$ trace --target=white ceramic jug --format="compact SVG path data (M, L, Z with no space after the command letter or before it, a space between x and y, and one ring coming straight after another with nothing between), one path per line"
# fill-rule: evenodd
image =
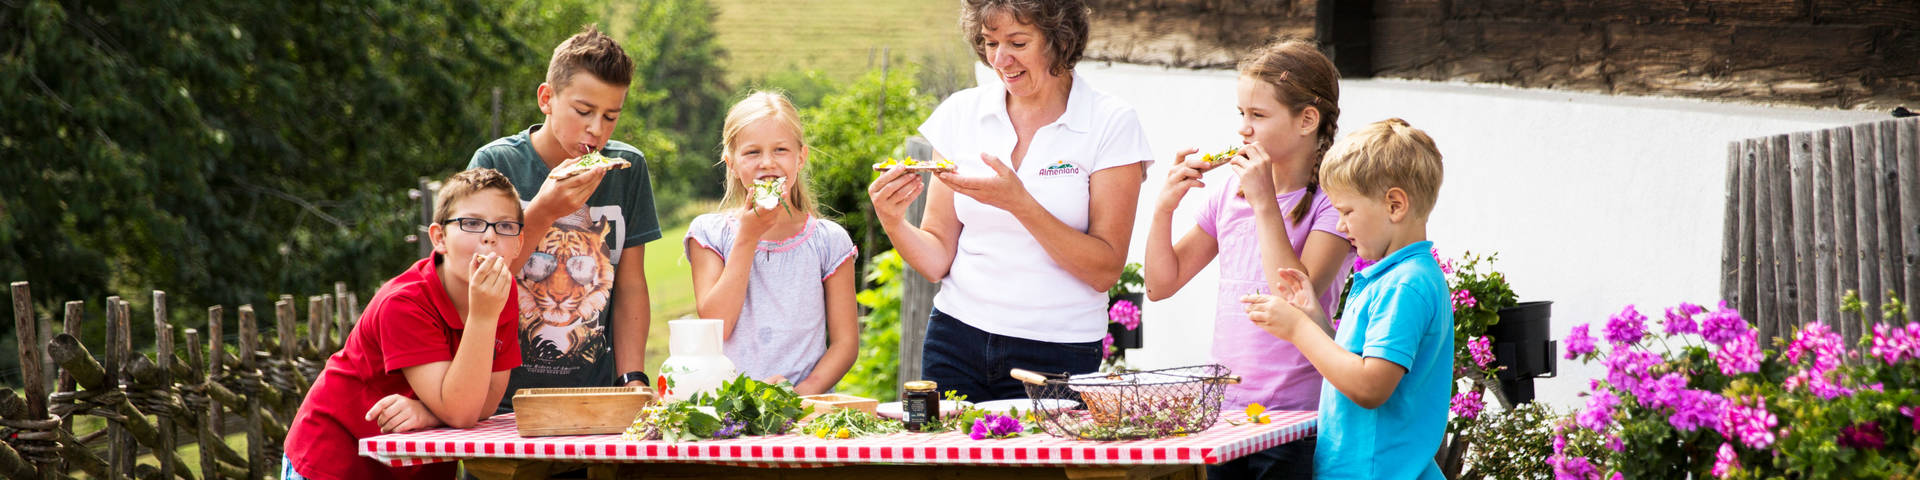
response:
M701 392L714 392L724 383L738 376L733 363L723 352L723 321L719 319L680 319L669 321L669 356L660 366L661 383L654 386L667 401L684 401Z

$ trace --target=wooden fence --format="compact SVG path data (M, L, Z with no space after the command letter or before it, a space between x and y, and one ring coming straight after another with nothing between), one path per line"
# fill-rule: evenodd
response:
M62 333L53 334L50 315L35 314L28 282L14 282L11 291L22 362L24 395L0 388L0 474L17 479L61 479L78 472L93 478L160 480L195 478L178 453L179 446L196 443L200 446L200 470L205 478L259 479L277 476L281 445L295 412L329 355L343 345L360 312L356 295L339 282L332 294L308 297L307 333L299 334L295 298L283 295L275 304L273 344L259 332L252 305L239 306L237 325L227 323L227 310L219 305L208 309L206 343L196 328L179 333L186 343L177 348L175 331L168 321L166 293L154 290L152 306L156 341L154 357L135 353L130 342L132 315L129 303L117 296L107 298L102 308L107 329L102 358L98 358L75 336L89 317L84 301L66 301ZM107 427L99 431L76 436L73 419L88 416L104 419ZM224 442L228 426L237 424L246 435L246 452L235 451ZM225 344L226 328L237 329L237 349ZM143 449L153 455L152 464L135 464Z
M1747 139L1730 143L1727 169L1721 295L1761 329L1761 339L1791 332L1793 326L1822 320L1852 344L1871 331L1869 327L1839 312L1846 293L1857 291L1869 319L1881 319L1884 306L1894 297L1909 303L1920 297L1920 196L1920 118L1903 118L1807 132Z

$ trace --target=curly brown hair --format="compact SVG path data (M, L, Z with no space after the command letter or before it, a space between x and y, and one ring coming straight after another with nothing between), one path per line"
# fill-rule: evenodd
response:
M1090 10L1079 0L964 0L960 18L961 29L971 44L978 59L991 67L993 61L988 58L984 46L985 37L983 31L986 20L999 13L1009 13L1019 22L1037 27L1044 38L1053 59L1048 71L1055 76L1063 75L1071 71L1084 54L1089 40Z
M574 75L583 71L610 85L624 88L630 85L634 68L632 60L612 38L601 32L593 25L589 24L555 48L550 61L546 82L556 93L569 86Z

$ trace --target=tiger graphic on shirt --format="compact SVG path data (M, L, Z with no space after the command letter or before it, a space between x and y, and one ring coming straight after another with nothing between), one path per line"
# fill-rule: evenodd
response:
M556 221L540 240L521 272L520 281L520 339L525 357L529 360L526 367L553 370L539 373L567 374L594 363L610 350L601 314L608 308L615 274L605 236L615 228L606 220L588 221L587 209L583 207L580 211Z

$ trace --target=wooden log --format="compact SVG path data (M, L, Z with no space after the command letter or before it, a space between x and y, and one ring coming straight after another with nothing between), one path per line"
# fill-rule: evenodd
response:
M1793 228L1795 217L1792 207L1791 164L1791 145L1788 135L1776 135L1765 138L1770 144L1768 152L1772 159L1769 163L1778 175L1774 175L1770 196L1775 210L1773 242L1775 253L1776 282L1780 285L1776 293L1779 297L1771 331L1776 335L1791 333L1790 327L1799 323L1797 304L1800 298L1794 251L1795 238Z
M1836 293L1844 296L1848 291L1858 295L1860 289L1858 239L1856 232L1855 181L1853 155L1853 127L1839 127L1830 130L1829 143L1833 182L1832 200L1834 213L1835 239ZM1854 345L1862 334L1862 326L1857 318L1849 317L1837 323L1842 326L1846 345Z
M83 389L98 390L107 388L109 376L113 369L105 367L95 361L87 349L72 335L61 333L48 343L48 352L61 367L73 373L77 384ZM113 412L125 417L125 421L108 423L110 429L119 428L128 439L127 451L131 452L134 441L153 449L151 453L163 463L181 464L173 450L160 448L161 439L175 432L167 431L165 436L141 411L125 398L121 398L117 403L111 405ZM133 467L129 464L114 462L113 449L122 445L112 443L114 435L109 433L109 467L115 476L130 475Z
M1874 322L1879 319L1884 291L1881 287L1881 280L1878 262L1884 255L1880 244L1879 223L1878 172L1879 132L1874 123L1855 125L1853 136L1853 154L1855 174L1856 204L1856 229L1859 258L1860 293L1863 304L1863 315Z
M1898 159L1901 148L1898 137L1902 124L1902 120L1886 120L1879 123L1881 148L1879 157L1880 167L1880 186L1881 239L1884 255L1880 260L1882 288L1888 291L1888 297L1893 298L1904 296L1906 279L1903 266L1904 236L1900 231L1901 219L1899 194L1902 180L1898 173Z
M1836 293L1836 278L1834 260L1834 241L1835 229L1832 199L1832 172L1829 146L1829 133L1826 129L1812 132L1810 159L1813 171L1813 190L1810 199L1812 210L1813 247L1810 251L1815 281L1815 319L1833 327L1844 336L1838 311L1839 299Z
M1723 236L1721 266L1721 284L1720 295L1722 299L1730 303L1736 304L1740 301L1739 288L1740 257L1739 240L1739 205L1740 179L1739 163L1741 155L1739 142L1729 142L1725 174L1726 181L1723 220Z
M1740 148L1739 174L1740 178L1739 193L1740 197L1739 242L1738 246L1741 265L1738 275L1739 285L1738 301L1730 303L1747 316L1756 316L1759 309L1759 296L1758 280L1760 260L1756 251L1756 242L1759 217L1756 206L1756 187L1758 183L1756 177L1757 141L1747 140L1737 143Z
M1753 139L1756 178L1755 191L1755 204L1761 211L1756 213L1755 248L1757 256L1757 290L1758 300L1755 310L1748 313L1748 319L1761 333L1759 338L1770 338L1774 331L1770 325L1777 317L1780 285L1775 281L1778 274L1775 256L1778 250L1774 247L1775 219L1779 216L1771 196L1773 179L1777 174L1770 160L1770 143L1763 139Z
M171 369L174 365L174 341L172 327L168 320L166 304L166 292L158 290L152 292L153 299L154 321L156 345L155 360L161 385L173 385L173 380ZM172 415L159 415L157 419L159 430L164 433L158 436L155 449L171 452L176 451L174 419ZM170 456L156 456L159 461L159 473L161 477L170 479L175 476L175 472L185 468L173 463Z
M1907 320L1920 319L1911 306L1920 301L1920 118L1908 118L1895 121L1897 132L1895 158L1896 163L1902 246L1902 253L1897 257L1898 267L1904 271L1904 300L1909 306Z
M70 333L77 337L81 334L82 320L85 314L83 301L70 301L65 303L65 317L63 323L63 332ZM60 392L75 392L75 383L69 374L61 370L58 390ZM71 431L74 421L70 418L65 418L63 422L63 428Z
M1813 263L1815 236L1813 202L1814 179L1811 132L1802 131L1789 135L1789 149L1792 226L1792 246L1795 298L1793 328L1817 321L1818 309L1817 280ZM1781 333L1792 332L1792 328L1782 326Z
M117 347L120 343L120 336L126 335L121 327L127 324L120 307L121 299L117 296L109 296L106 302L106 329L104 349L103 380L101 388L108 389L117 389L122 384L121 365L126 361ZM132 475L130 453L125 437L125 427L116 423L109 423L107 427L108 457L109 470L116 478ZM64 366L71 371L76 369L72 366ZM83 382L85 378L75 377ZM76 375L82 374L76 371Z
M250 395L246 398L244 414L248 417L246 432L248 447L246 480L261 480L267 473L266 465L272 462L266 455L266 439L261 424L269 418L260 414L261 406L260 395ZM249 305L242 305L239 310L240 350L237 355L238 359L237 368L244 372L257 372L255 354L258 349L258 339L257 326L253 307ZM262 386L261 390L268 390Z

